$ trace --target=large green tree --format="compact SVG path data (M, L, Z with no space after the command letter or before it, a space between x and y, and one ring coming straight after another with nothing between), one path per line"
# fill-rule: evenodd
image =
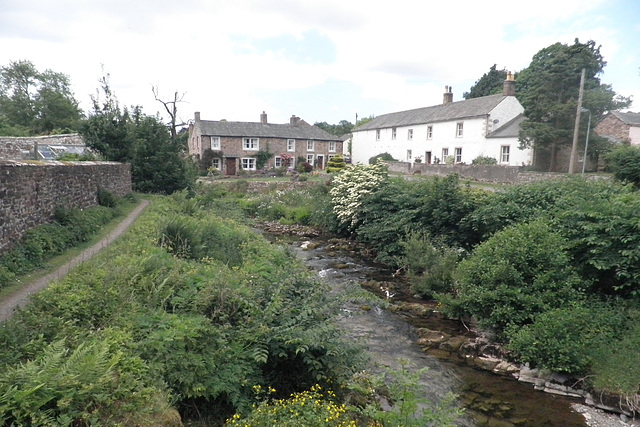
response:
M337 124L332 125L325 122L318 122L314 123L314 126L318 127L333 135L340 137L344 135L349 134L354 127L352 123L346 120L342 120Z
M76 131L83 114L71 90L70 80L68 76L48 69L43 72L38 71L33 62L21 60L0 68L0 133L12 136L36 135Z
M475 98L502 93L504 81L507 77L507 72L505 69L497 70L497 65L495 64L490 67L489 72L484 74L471 88L470 91L463 94L463 98L467 99Z
M115 95L110 86L108 74L104 74L99 81L101 87L92 98L93 109L88 118L81 123L80 132L88 146L99 153L105 160L131 163L133 190L144 192L170 194L176 191L190 187L194 184L196 176L195 167L184 153L184 138L172 138L169 130L158 117L145 115L139 106L121 109Z
M577 38L572 45L556 43L541 50L535 54L529 66L521 71L517 80L518 86L517 97L524 107L527 120L522 125L520 135L521 146L536 148L537 167L543 167L555 172L557 154L560 149L571 145L573 136L582 69L585 71L583 107L590 110L592 117L592 129L607 111L623 108L630 104L630 99L617 95L610 85L600 83L600 77L606 64L599 47L593 40L581 44ZM544 165L539 162L546 158Z

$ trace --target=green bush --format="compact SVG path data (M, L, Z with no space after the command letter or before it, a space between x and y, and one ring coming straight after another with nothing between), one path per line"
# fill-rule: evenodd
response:
M601 365L607 363L600 357L594 358L594 350L603 346L609 347L611 343L617 341L625 332L628 322L624 315L624 311L617 307L600 303L593 303L586 305L574 305L552 309L539 315L532 324L523 326L515 326L507 332L510 340L509 348L514 351L520 362L528 362L533 365L554 371L575 374L585 374L596 360Z
M386 161L398 161L392 157L393 156L386 152L385 153L381 153L377 155L370 158L368 162L369 165L373 165L377 164L379 160Z
M615 178L620 181L632 183L636 188L640 187L640 147L628 145L620 145L609 152L605 157L607 163L606 170L612 172Z
M495 165L497 164L497 160L493 157L485 156L480 155L473 159L472 162L473 165Z
M117 206L118 200L116 196L112 193L100 186L98 186L97 195L98 204L101 206L111 207L112 208Z
M406 269L410 285L411 292L425 298L431 298L438 293L447 293L451 291L453 286L453 274L460 256L459 252L424 234L413 233L400 243L404 250L404 255L398 263Z
M560 236L552 231L547 223L540 221L515 225L499 232L477 247L468 258L461 262L455 272L457 283L454 296L441 295L446 310L453 315L464 316L476 316L484 327L492 328L500 337L508 326L523 326L533 322L540 313L580 300L584 283L569 265L569 258L566 252L566 241Z

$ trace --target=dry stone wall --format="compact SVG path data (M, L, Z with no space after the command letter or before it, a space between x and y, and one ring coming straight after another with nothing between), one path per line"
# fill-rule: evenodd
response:
M62 206L82 209L97 205L97 191L100 186L118 196L124 196L132 192L130 165L112 162L62 162L18 161L0 160L0 253L12 247L29 229L52 220L56 206Z

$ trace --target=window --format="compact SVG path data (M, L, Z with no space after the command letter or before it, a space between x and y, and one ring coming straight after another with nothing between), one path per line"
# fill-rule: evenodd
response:
M443 148L442 151L442 163L446 163L446 158L448 157L449 153L449 152L448 148Z
M412 159L412 150L407 150L407 161L411 161Z
M328 156L328 160L330 160L334 158L336 156L333 154L329 154Z
M380 140L380 131L378 128L376 131L376 140Z
M336 150L336 142L334 141L330 141L329 144L329 152L335 152Z
M463 124L462 122L458 122L456 126L456 137L462 137L463 135Z
M243 158L241 159L242 163L242 169L245 170L256 170L256 159L254 158Z
M308 140L307 143L307 151L314 151L314 145L315 145L313 140Z
M259 150L259 139L257 138L243 138L243 149L246 150L255 150L255 151Z
M413 138L413 129L408 129L408 140L412 140Z
M432 139L433 135L433 125L432 127L431 125L427 127L427 139Z
M510 146L501 146L501 163L509 163L510 151Z
M306 162L312 165L314 164L314 155L312 154L307 154L306 158Z
M220 137L213 137L212 135L211 140L211 150L220 150Z
M462 148L455 148L455 163L461 163L462 161Z
M396 139L397 131L397 130L394 126L392 129L392 139Z
M216 169L219 170L221 169L221 159L217 158L213 158L212 160L212 164L211 166Z
M295 139L287 139L287 151L291 152L295 152Z
M280 156L276 156L274 160L275 162L275 167L278 168L282 167L283 165L282 158Z

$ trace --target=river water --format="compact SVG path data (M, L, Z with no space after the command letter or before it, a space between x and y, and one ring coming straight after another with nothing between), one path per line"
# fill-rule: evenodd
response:
M453 356L443 357L435 352L426 352L416 344L417 338L415 328L425 326L433 330L465 333L464 326L460 322L430 317L426 326L423 319L402 316L378 305L346 302L339 322L347 333L364 344L376 367L399 368L401 358L417 369L428 367L425 379L427 386L427 398L434 403L439 401L450 391L459 396L459 405L465 409L465 414L457 424L461 426L486 426L505 427L514 426L543 427L554 426L571 427L586 426L584 417L572 410L571 406L576 400L535 391L532 385L521 383L511 377L500 376L468 365L463 359ZM269 238L279 244L288 245L320 279L330 284L334 292L343 292L348 288L373 280L383 278L387 281L400 280L393 277L392 272L361 257L354 251L342 249L324 238L315 236L311 238L312 244L301 244L307 238L276 236L272 234ZM402 296L394 294L391 301Z

